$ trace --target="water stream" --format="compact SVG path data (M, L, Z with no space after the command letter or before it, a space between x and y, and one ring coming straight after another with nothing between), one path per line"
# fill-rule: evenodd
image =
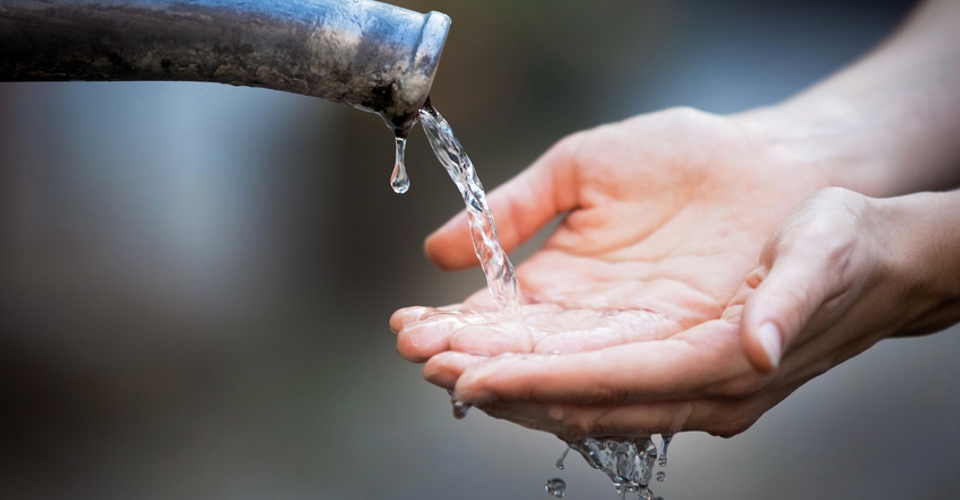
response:
M484 272L488 288L494 301L498 305L503 319L507 321L520 319L518 282L512 264L500 244L495 221L487 203L484 190L473 164L447 122L431 104L429 99L420 112L420 120L435 155L446 170L463 197L469 222L470 232L475 252Z

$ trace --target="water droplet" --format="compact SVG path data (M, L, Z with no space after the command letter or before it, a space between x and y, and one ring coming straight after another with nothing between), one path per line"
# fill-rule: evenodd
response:
M570 450L570 447L567 447L564 451L561 456L555 463L556 468L560 470L564 470L564 461L566 457Z
M664 471L658 471L656 474L656 480L659 482L663 482L665 479L666 475Z
M564 480L559 478L554 478L547 481L546 482L544 487L546 492L549 493L558 498L562 498L565 494L566 484Z
M658 465L661 467L665 467L668 463L667 454L668 447L673 438L673 435L662 435L662 442L660 454L658 461Z
M458 401L452 401L453 416L457 419L461 419L465 418L468 412L472 405Z
M391 186L396 193L401 194L405 193L409 188L410 183L405 166L405 157L406 139L401 137L396 137L396 148L395 165L390 180Z

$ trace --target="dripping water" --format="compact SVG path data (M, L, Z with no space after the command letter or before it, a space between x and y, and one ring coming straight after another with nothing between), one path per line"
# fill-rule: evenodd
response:
M395 165L390 180L391 187L397 194L403 194L409 189L410 181L406 171L405 162L406 137L397 136L395 139L396 152L395 150Z
M668 447L673 437L672 435L664 434L662 436L662 440L661 449L658 461L658 465L661 467L665 467L668 461L667 457L667 453Z
M571 448L568 446L564 451L561 456L555 463L556 468L560 470L564 470L564 461Z

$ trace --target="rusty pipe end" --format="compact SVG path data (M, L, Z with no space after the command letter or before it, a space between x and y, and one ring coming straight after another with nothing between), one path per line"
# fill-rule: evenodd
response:
M415 122L417 112L428 97L450 23L450 17L436 11L425 14L370 0L261 0L253 3L230 0L0 0L0 81L148 81L152 80L213 82L273 89L324 98L380 114L397 135L406 134Z
M442 12L432 11L425 15L423 27L410 64L405 72L401 72L396 81L394 90L397 96L382 111L378 111L390 127L399 135L406 135L417 119L417 114L428 99L451 22L451 18Z

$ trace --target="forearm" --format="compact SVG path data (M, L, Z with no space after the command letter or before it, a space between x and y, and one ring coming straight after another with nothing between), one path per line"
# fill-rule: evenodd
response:
M837 185L872 196L890 196L925 190L945 189L960 185L960 38L957 34L960 23L960 2L953 0L933 0L920 6L891 37L864 58L832 77L782 104L741 115L746 127L765 140L786 151L798 162L825 170Z

